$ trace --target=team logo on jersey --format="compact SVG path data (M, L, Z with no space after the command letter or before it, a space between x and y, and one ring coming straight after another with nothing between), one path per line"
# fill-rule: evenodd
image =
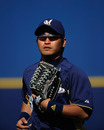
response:
M89 100L85 100L85 103L89 103Z
M52 21L54 20L52 19L50 20L46 20L45 19L44 24L50 26Z
M58 91L58 93L65 93L65 89L61 87L60 87Z

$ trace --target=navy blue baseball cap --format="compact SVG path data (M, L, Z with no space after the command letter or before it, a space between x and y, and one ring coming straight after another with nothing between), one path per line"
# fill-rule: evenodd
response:
M35 31L35 33L33 33L37 36L41 36L40 35L44 34L44 32L48 32L52 34L57 35L65 36L65 31L63 26L61 22L55 19L47 19L43 21L39 24L39 25Z

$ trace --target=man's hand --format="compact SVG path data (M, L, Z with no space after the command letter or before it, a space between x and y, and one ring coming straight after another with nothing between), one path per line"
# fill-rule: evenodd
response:
M50 100L50 98L49 98L45 100L43 100L40 104L40 108L44 109L45 111L47 108L48 104Z
M18 130L22 130L20 129L25 130L23 129L27 130L30 130L30 127L28 126L26 126L28 122L24 117L22 118L18 121L16 125L17 129Z
M48 102L52 99L49 98L44 100L40 103L40 108L44 110L46 110L48 105ZM35 98L37 96L33 94L32 93L32 97Z

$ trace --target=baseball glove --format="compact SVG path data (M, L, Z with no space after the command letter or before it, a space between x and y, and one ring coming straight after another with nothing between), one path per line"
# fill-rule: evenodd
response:
M41 61L38 65L38 66L35 72L34 73L32 78L30 82L30 87L32 91L32 93L36 95L36 99L35 97L34 101L37 106L39 106L42 101L48 98L49 98L53 101L56 95L61 84L61 81L59 73L60 73L60 70L59 70L52 65L48 63L44 62Z

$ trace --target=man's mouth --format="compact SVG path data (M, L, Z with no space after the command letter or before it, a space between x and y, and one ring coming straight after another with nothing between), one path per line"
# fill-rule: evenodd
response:
M50 47L44 47L44 50L50 50L52 48Z

